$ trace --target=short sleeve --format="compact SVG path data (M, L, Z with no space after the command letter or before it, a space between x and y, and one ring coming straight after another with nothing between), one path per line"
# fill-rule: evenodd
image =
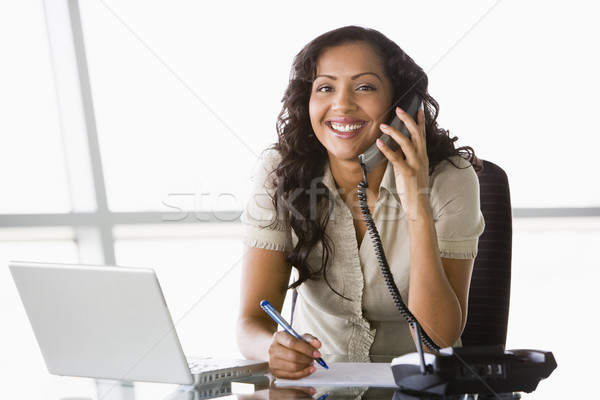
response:
M469 162L462 157L456 156L439 164L432 175L432 181L430 197L441 256L445 258L466 259L476 258L477 252L478 240L484 228L484 220L480 208L479 183L475 172Z
M240 219L243 225L243 243L249 246L278 251L290 251L292 247L290 230L284 218L277 218L277 213L273 204L273 194L275 193L274 172L280 158L279 154L274 150L266 150L259 160L252 177L252 187L247 206Z

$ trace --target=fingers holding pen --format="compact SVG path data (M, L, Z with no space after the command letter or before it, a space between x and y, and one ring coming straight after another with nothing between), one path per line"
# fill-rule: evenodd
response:
M273 341L269 349L269 364L272 374L277 377L289 379L297 379L311 374L317 369L314 364L315 358L322 357L318 349L321 345L319 340L309 335L304 336L305 341L294 337L288 333L283 331L278 331L273 336Z
M305 340L299 339L284 331L279 331L274 334L274 341L287 349L298 354L292 357L296 362L311 363L317 358L321 357L321 355L317 348L321 347L319 340L308 335L304 336Z
M318 339L310 334L306 333L303 336L302 334L303 339L317 349L319 349L322 345L322 344L319 339ZM314 355L315 358L322 357L319 355Z

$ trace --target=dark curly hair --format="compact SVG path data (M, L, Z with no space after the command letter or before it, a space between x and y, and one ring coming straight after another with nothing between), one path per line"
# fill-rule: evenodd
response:
M320 35L305 46L296 56L293 63L288 86L282 100L283 105L277 121L278 140L273 147L281 154L281 160L275 170L274 184L277 189L273 199L279 218L284 218L298 238L298 242L288 255L288 261L298 270L299 278L289 286L295 288L307 280L324 278L327 283L327 271L333 251L331 243L324 231L331 213L331 195L321 181L328 158L327 151L314 135L309 116L309 101L316 72L317 60L325 49L353 42L366 42L375 50L383 62L387 75L393 86L393 98L398 102L417 92L423 98L426 126L426 142L430 175L440 162L454 155L461 155L475 165L476 159L470 147L455 148L456 137L450 137L449 132L439 127L437 123L439 104L427 93L428 79L424 71L398 45L376 30L355 26L347 26ZM308 256L317 247L322 247L321 266L308 265ZM395 103L389 111L393 114Z

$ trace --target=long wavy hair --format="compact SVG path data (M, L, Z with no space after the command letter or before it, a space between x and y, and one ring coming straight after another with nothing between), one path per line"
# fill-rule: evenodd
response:
M440 105L427 93L428 79L424 71L398 45L376 30L355 26L347 26L326 33L309 42L294 58L288 86L282 100L283 105L276 124L278 139L273 147L281 154L281 161L275 168L274 184L276 189L273 201L279 218L284 218L298 238L298 242L288 254L288 261L298 270L298 278L289 288L297 287L307 280L324 278L331 289L339 294L327 281L327 271L333 252L332 244L325 231L331 212L331 195L322 182L324 169L328 159L327 151L316 137L311 125L309 113L309 102L318 59L325 49L353 42L366 42L374 49L383 62L387 75L393 86L393 98L397 102L417 92L423 98L426 126L426 141L430 175L438 163L454 155L460 155L468 159L475 167L476 161L473 150L469 147L455 148L456 137L450 137L449 132L439 127L437 121ZM321 265L309 265L307 261L310 253L318 248L321 252ZM390 116L395 108L396 103L390 109Z

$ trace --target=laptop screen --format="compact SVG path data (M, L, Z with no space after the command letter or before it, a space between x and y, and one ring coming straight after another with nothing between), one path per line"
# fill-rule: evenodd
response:
M21 262L11 262L9 266L48 369L51 374L122 380L192 384L193 380L155 273L153 269Z

